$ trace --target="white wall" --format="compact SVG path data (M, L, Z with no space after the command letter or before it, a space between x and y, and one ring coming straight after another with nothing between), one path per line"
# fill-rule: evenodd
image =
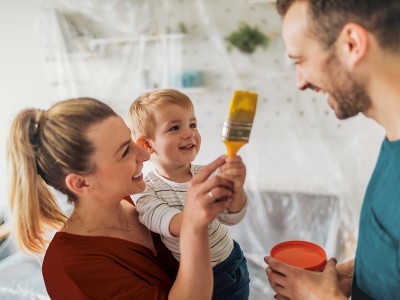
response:
M11 121L15 114L21 109L25 107L34 105L46 107L55 97L56 91L54 87L46 84L41 62L39 41L35 35L35 20L42 4L44 0L0 0L0 35L1 39L0 50L0 101L1 105L0 112L0 205L4 205L7 201L7 184L6 141Z

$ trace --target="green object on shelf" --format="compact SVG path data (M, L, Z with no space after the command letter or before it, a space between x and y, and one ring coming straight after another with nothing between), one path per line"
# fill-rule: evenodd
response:
M179 22L178 25L179 32L185 34L188 32L187 29L187 27L185 23L183 22Z
M266 47L269 41L269 38L255 26L256 27L252 27L245 22L243 22L238 29L224 39L229 43L228 50L231 50L231 47L237 47L241 52L245 53L250 54L254 52L258 46Z

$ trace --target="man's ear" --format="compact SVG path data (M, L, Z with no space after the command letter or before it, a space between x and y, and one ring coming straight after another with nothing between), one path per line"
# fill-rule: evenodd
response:
M367 30L362 26L358 24L354 23L347 23L343 28L340 35L339 39L341 43L341 49L347 62L350 68L356 65L365 57L367 52L369 44L369 36Z
M139 136L136 140L135 143L144 149L150 154L151 154L155 151L154 150L150 144L149 139L143 136Z
M85 177L82 176L74 173L70 173L66 176L65 181L67 188L77 196L85 194L88 190L90 186L89 185L86 181Z

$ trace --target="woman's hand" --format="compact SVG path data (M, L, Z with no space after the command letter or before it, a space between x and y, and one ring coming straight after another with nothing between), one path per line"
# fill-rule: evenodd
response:
M190 222L200 226L208 225L215 219L217 215L225 210L229 206L234 188L234 183L230 180L226 179L221 176L214 176L210 178L211 174L225 163L225 156L222 156L200 170L198 174L196 174L190 182L189 185L184 211L184 218L188 218Z
M208 231L208 226L216 217L220 213L228 207L234 186L233 182L218 176L209 178L211 174L225 162L225 157L220 157L208 165L202 168L199 173L195 175L189 184L188 191L184 208L180 233L180 243L181 257L178 274L175 282L169 294L169 299L173 299L186 300L186 299L197 300L211 299L213 287L213 275L212 271ZM222 196L226 200L219 200Z
M336 269L336 259L330 259L325 267L324 271L320 272L309 271L298 267L288 265L270 257L266 257L265 261L269 266L266 271L269 280L272 288L277 294L274 298L284 300L288 299L295 300L318 300L316 299L338 300L347 299L342 293L339 286L338 277Z

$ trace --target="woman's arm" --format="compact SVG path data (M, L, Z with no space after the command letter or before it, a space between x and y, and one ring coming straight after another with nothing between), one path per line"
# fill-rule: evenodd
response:
M209 192L216 197L226 197L227 199L232 195L233 187L233 183L226 179L219 177L208 178L214 171L224 163L225 159L222 157L201 169L199 173L193 177L189 185L185 206L182 218L182 225L180 238L181 252L181 259L178 274L175 282L169 294L169 299L185 299L197 300L211 299L213 284L213 277L211 263L208 233L208 226L216 217L220 213L229 206L231 200L220 201L216 201L210 197Z

